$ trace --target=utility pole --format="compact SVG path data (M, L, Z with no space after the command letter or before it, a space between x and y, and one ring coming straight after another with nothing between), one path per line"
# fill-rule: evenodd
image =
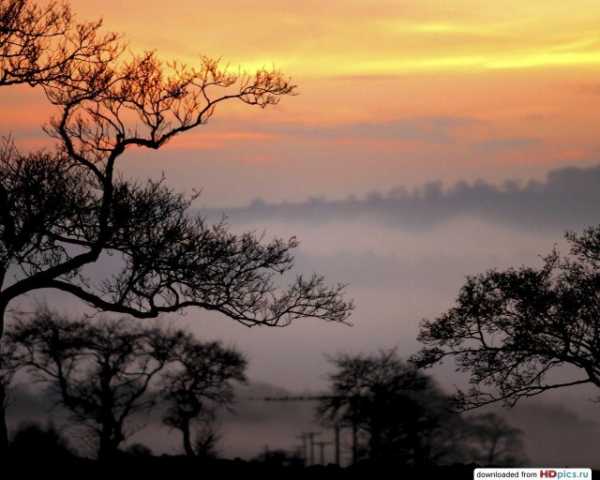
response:
M332 442L320 441L319 442L315 442L315 443L320 449L320 463L321 465L325 465L325 448L330 445L332 444Z
M311 402L336 399L347 399L351 398L351 404L353 408L358 399L356 395L350 397L343 395L324 395L306 395L270 397L266 397L254 398L254 400L260 400L270 402ZM334 426L335 464L341 466L341 455L340 436L342 428L342 424L336 423ZM353 418L352 425L352 464L356 463L358 454L357 453L358 446L357 445L358 427L356 423L356 419ZM311 465L314 461L314 452L310 454L308 441L311 439L304 433L298 436L302 441L304 447L305 457L304 455L306 465L310 459ZM310 448L314 450L314 445Z
M306 432L307 437L309 441L310 449L310 456L309 460L311 466L315 464L314 446L315 448L315 437L321 434L319 433L321 432Z
M335 465L339 467L340 465L340 435L341 427L339 423L334 424L334 441L335 461Z
M302 433L296 437L301 440L302 444L302 456L304 460L305 465L308 464L308 437L306 433Z
M305 453L305 448L304 444L296 447L293 451L293 453L297 458L302 459L302 462L305 463L306 461L306 459L304 455Z

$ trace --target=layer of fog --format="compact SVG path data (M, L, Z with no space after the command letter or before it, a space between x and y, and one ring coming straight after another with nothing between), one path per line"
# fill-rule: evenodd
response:
M316 423L314 412L315 402L268 401L264 398L283 397L296 393L267 384L253 383L237 388L236 401L232 412L222 411L214 425L220 437L217 447L218 455L230 458L253 458L268 449L279 449L294 453L300 445L299 434L308 431L319 432L319 441L333 441L333 432ZM600 424L588 419L582 411L573 405L539 398L522 402L512 409L496 407L488 409L504 417L509 423L522 431L525 452L530 466L586 466L599 467L597 451L597 440L600 436ZM13 392L9 415L11 430L22 424L36 422L42 426L52 421L73 446L85 455L93 456L93 443L88 435L74 424L69 423L66 413L53 405L51 399L38 388L25 388L21 386ZM134 417L128 425L132 433L123 447L139 442L149 447L157 454L163 453L177 455L182 453L180 433L161 424L161 411L157 409L150 414ZM351 457L351 444L348 432L343 432L341 456L342 463L349 464ZM333 452L331 446L326 450L326 462L333 462ZM593 413L593 405L588 404L588 415ZM307 395L311 392L300 392Z
M564 250L563 232L568 228L578 229L597 222L596 211L600 194L600 168L563 170L550 175L548 182L515 188L485 186L457 187L447 192L385 195L346 202L309 202L300 206L256 204L245 209L227 211L233 231L253 230L267 238L296 236L300 240L295 271L309 274L314 271L324 274L331 283L348 283L347 294L357 302L351 327L307 319L283 329L247 328L219 315L196 310L160 319L174 324L187 326L203 339L219 339L236 346L248 355L250 361L249 376L253 381L271 384L292 392L321 391L326 388L327 354L339 352L365 352L394 346L405 358L418 351L417 335L421 319L435 317L451 306L465 277L493 268L541 264L541 256L557 245ZM599 433L592 423L597 417L597 406L590 401L595 392L585 389L557 392L539 398L553 413L535 415L537 408L512 410L516 423L521 427L530 420L538 425L526 431L530 457L542 464L553 460L573 464L594 459L592 446ZM248 456L264 446L294 445L294 437L311 418L306 412L287 420L276 415L270 420L265 417L253 423L230 419L223 425L226 454ZM55 308L75 312L85 310L81 303L65 295L44 291L25 300L30 303L44 299ZM467 380L449 364L432 371L441 385L450 392ZM95 276L110 275L116 264L107 257L93 269ZM157 446L164 434L151 435L145 438ZM566 437L570 446L559 452L557 445ZM208 215L214 219L221 210L213 209ZM269 406L266 413L277 411Z
M598 222L600 218L597 209L600 198L600 166L582 168L572 167L551 170L544 181L521 182L516 180L507 181L500 186L480 180L473 182L460 182L446 187L440 182L431 182L411 190L401 187L395 188L387 192L374 192L362 197L350 196L343 200L329 200L325 197L312 198L308 201L296 203L270 203L259 198L246 207L223 210L218 208L206 209L206 214L213 218L224 212L232 222L247 221L257 222L272 221L323 223L346 221L359 221L406 229L428 229L466 215L497 224L512 226L528 230L545 230L550 232L559 228L577 228L585 224Z

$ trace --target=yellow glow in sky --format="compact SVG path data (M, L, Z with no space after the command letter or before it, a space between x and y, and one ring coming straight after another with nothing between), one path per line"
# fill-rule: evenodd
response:
M295 184L280 183L286 194L297 188L297 198L329 190L347 193L424 182L436 177L446 181L477 178L542 177L551 167L598 162L600 113L600 0L505 0L501 2L478 0L281 0L213 2L196 0L177 0L166 5L164 0L71 0L73 9L81 19L104 18L105 29L122 33L133 51L156 49L162 58L195 63L201 54L223 58L233 70L277 67L299 84L299 96L285 99L276 107L259 112L242 105L227 105L206 127L174 141L168 146L199 157L208 151L220 169L234 165L253 176L264 178L263 165L289 173ZM48 109L41 96L29 97L29 90L4 89L0 99L6 110L29 101L28 108L0 116L0 124L23 132L21 142L37 145L41 136L39 126L48 119ZM210 171L205 163L197 164L199 183ZM194 178L191 169L183 180ZM266 195L262 190L248 195Z
M270 0L258 3L241 0L223 3L181 0L167 10L160 0L130 0L125 4L119 1L75 0L74 7L82 16L95 17L102 11L107 27L122 31L131 39L133 48L158 48L166 55L175 55L190 60L200 53L224 57L236 64L241 63L249 68L273 64L290 69L295 75L312 76L378 74L401 74L409 72L528 68L597 67L600 60L600 1L576 0L571 2L506 0L502 2L459 0L448 2L425 0L386 1L350 0L321 2L311 1L285 2Z

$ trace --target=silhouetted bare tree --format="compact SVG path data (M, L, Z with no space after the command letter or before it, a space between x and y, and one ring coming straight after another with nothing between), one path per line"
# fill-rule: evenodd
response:
M463 434L462 419L452 411L449 399L437 388L432 379L398 357L397 352L393 350L382 350L375 354L344 354L331 358L336 371L330 375L331 395L323 399L317 409L319 417L329 423L336 423L353 428L355 438L366 437L367 443L365 453L369 459L377 461L400 461L407 464L419 465L439 463L454 458L461 445L456 441L458 436ZM355 449L360 450L360 446L355 445Z
M590 384L600 387L600 241L600 226L585 230L582 234L568 233L567 238L571 247L570 255L562 258L556 250L544 258L541 268L525 267L501 271L493 270L467 279L458 296L457 305L436 319L423 322L419 338L426 346L414 360L423 366L436 364L447 357L455 359L459 371L469 372L472 389L458 394L464 408L472 408L499 401L513 405L521 398L534 396L548 390L586 384ZM574 367L579 374L567 380L564 375L549 375L566 366Z
M241 353L232 348L226 348L218 342L201 343L188 334L179 340L172 354L173 360L168 369L162 376L160 389L167 406L166 414L163 419L165 424L180 431L182 435L183 449L188 456L203 456L214 447L216 440L216 433L211 427L215 409L228 407L234 400L233 381L246 382L245 372L247 362ZM194 440L194 429L197 434Z
M526 461L522 439L522 431L513 427L502 417L494 413L486 413L468 418L468 430L470 442L469 455L472 461L480 465L500 467L513 467L525 465Z
M118 36L112 33L100 34L101 21L84 23L76 22L68 5L51 1L44 4L30 0L0 0L0 86L23 84L34 86L51 82L66 84L70 81L69 73L76 70L75 64L90 71L100 71L107 65L118 57L122 50L118 42ZM9 264L10 252L15 245L10 245L11 239L19 243L23 238L15 238L18 220L14 218L8 204L7 181L0 183L0 292L2 289ZM0 458L6 451L8 440L5 413L8 383L3 381L0 385ZM2 148L1 161L2 165L8 156L17 154L10 142L4 141ZM0 340L4 327L4 314L7 304L0 293ZM4 170L0 166L0 176L4 176ZM41 152L35 157L45 157ZM0 349L0 356L4 355Z
M193 447L194 457L205 460L214 459L218 457L219 453L218 445L221 439L221 436L216 419L213 415L204 415L195 427Z
M143 327L128 319L91 321L85 320L71 321L48 310L41 310L30 320L22 319L15 324L9 335L19 347L21 360L29 369L36 379L49 385L59 399L59 403L69 411L74 422L87 428L95 434L98 444L98 457L103 460L112 458L120 445L131 432L127 423L133 415L150 410L155 403L156 395L148 395L148 390L153 380L171 358L171 353L182 336L180 332L171 333L155 328Z
M22 84L37 85L41 83L69 81L68 73L74 63L93 65L104 64L117 56L121 50L116 34L100 34L101 21L82 23L76 22L68 4L52 1L43 3L31 0L0 0L0 86Z
M152 52L123 59L113 36L99 37L97 23L74 29L84 36L90 47L76 49L76 60L60 63L60 75L46 75L53 69L45 69L33 83L41 83L48 100L61 111L45 130L60 143L58 152L21 154L8 142L0 158L0 338L4 328L8 304L25 294L41 289L57 289L74 295L97 309L147 318L193 306L218 312L246 325L284 326L296 318L315 317L334 322L346 322L353 305L342 297L343 285L328 287L321 276L299 277L283 289L274 279L294 267L291 252L298 244L297 239L265 241L252 233L233 235L224 223L209 225L189 208L195 197L187 198L166 187L162 181L138 183L120 178L116 172L117 160L131 147L158 149L175 136L205 124L221 103L235 100L262 108L277 103L282 96L293 94L296 87L277 71L260 70L253 74L233 74L220 67L219 62L204 56L196 69L175 63L163 65ZM49 27L58 41L48 43L43 58L63 57L61 41L71 44L65 31L72 21L67 8L50 5L62 13ZM98 261L104 253L116 256L121 262L121 271L99 282L92 282L82 273L85 267ZM1 61L18 77L12 56L37 65L36 54L29 61L24 51L8 52ZM5 17L20 29L28 18L6 10ZM22 2L31 14L50 19L54 18L29 2ZM0 452L7 447L6 429L0 429ZM8 279L9 269L19 273Z

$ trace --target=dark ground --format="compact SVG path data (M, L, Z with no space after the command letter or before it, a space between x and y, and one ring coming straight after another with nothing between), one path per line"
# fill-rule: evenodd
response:
M151 478L177 479L184 475L189 478L224 479L276 479L280 480L297 479L377 479L381 478L442 480L472 480L475 465L461 465L438 467L408 467L394 464L378 465L368 462L363 462L351 467L341 468L334 465L305 467L297 465L285 466L238 459L201 461L193 458L169 456L134 458L128 457L102 465L94 461L77 458L36 460L32 454L31 458L13 458L9 460L10 473L21 475L28 473L36 474L33 478L46 478L50 475L59 478L76 478L80 479L99 478L113 480L124 478L132 479ZM600 472L594 471L592 476L600 479Z

